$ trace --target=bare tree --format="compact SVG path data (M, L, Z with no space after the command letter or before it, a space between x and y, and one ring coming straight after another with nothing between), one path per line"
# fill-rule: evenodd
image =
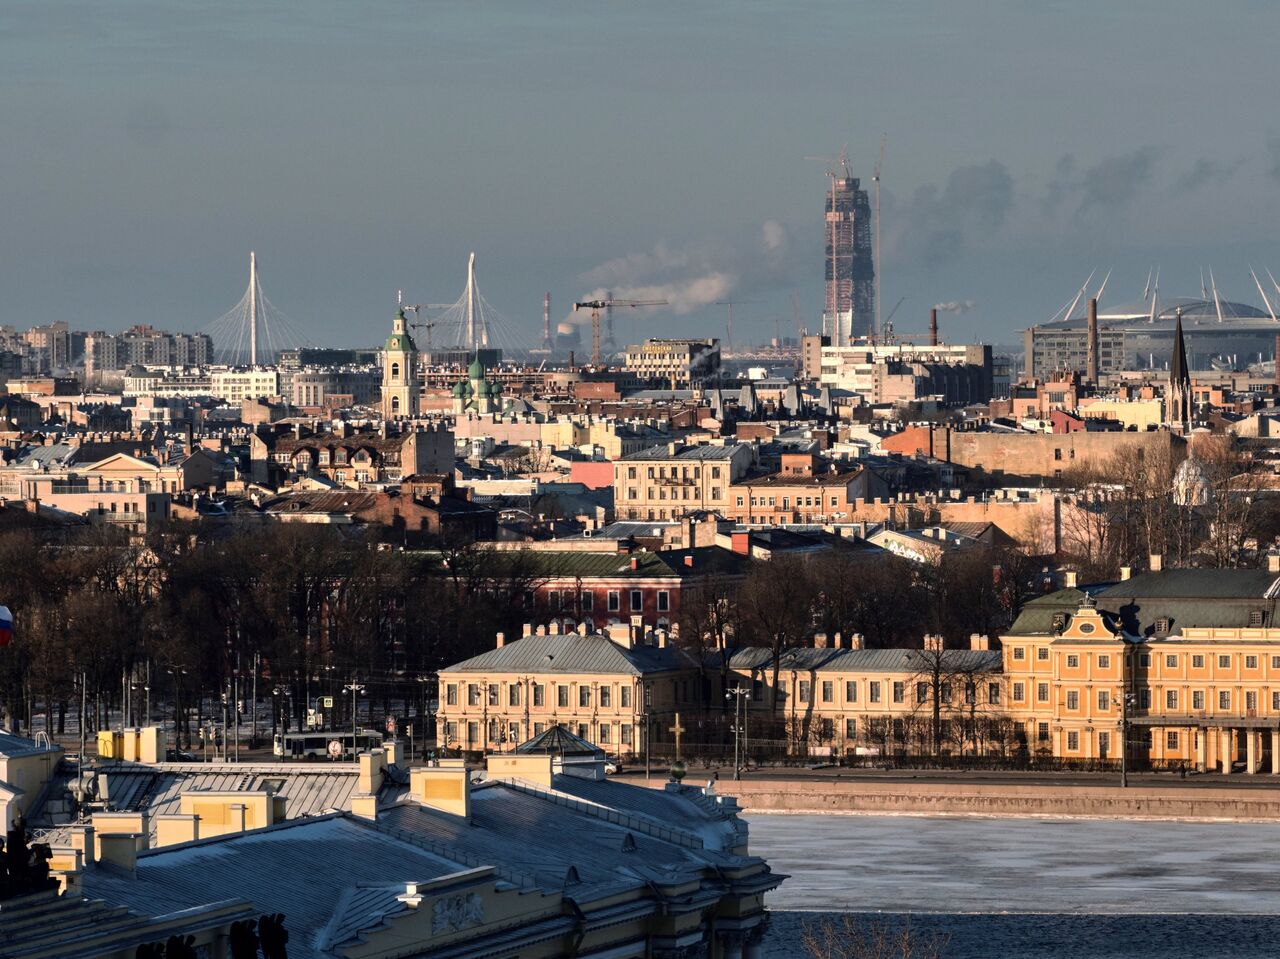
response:
M909 922L895 923L880 921L866 921L851 915L844 915L838 921L828 918L816 923L806 923L801 935L801 942L806 954L814 959L940 959L948 942L948 937L935 933L921 933L912 928Z

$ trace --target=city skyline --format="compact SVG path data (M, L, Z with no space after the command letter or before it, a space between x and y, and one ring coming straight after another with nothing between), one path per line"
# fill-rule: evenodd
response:
M1267 9L1080 5L1031 16L1010 5L973 10L853 10L825 3L782 12L767 5L654 6L642 16L621 5L566 5L558 19L535 17L512 3L477 8L313 5L192 9L183 21L136 2L105 12L89 4L23 4L4 15L0 80L11 90L0 115L13 137L1 196L11 221L0 246L0 279L10 296L0 324L66 319L78 328L114 331L141 322L188 332L207 327L239 299L250 249L261 257L265 289L314 344L369 345L381 339L401 288L410 302L456 300L472 249L488 300L536 346L544 291L551 291L554 322L568 317L573 300L601 291L672 299L673 308L619 317L619 339L686 332L724 336L725 300L733 298L740 341L794 329L793 295L809 330L817 330L822 310L824 165L804 158L849 149L851 173L869 184L882 132L887 135L883 193L882 311L901 333L922 333L934 303L972 304L962 316L943 317L943 335L1013 344L1024 327L1049 320L1094 269L1114 272L1107 298L1138 300L1150 267L1162 267L1162 295L1196 295L1201 267L1214 267L1223 296L1261 306L1247 269L1279 266L1266 229L1280 208L1280 140L1265 119ZM844 50L843 81L832 87L830 64ZM1195 57L1171 55L1195 37Z

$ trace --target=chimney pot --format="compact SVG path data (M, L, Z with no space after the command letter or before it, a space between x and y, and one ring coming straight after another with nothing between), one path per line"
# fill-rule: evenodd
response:
M496 644L495 648L500 649L504 647L505 641L505 634L502 632L496 632Z
M1151 553L1149 559L1149 568L1151 572L1161 572L1163 565L1163 555L1160 553Z
M1267 557L1267 567L1269 572L1276 573L1280 573L1280 553L1270 552Z
M1065 574L1065 586L1068 588L1073 588L1077 587L1078 575L1076 571L1067 571Z
M1121 581L1126 581L1130 579L1132 574L1132 568L1128 566L1125 566L1120 568L1120 577Z

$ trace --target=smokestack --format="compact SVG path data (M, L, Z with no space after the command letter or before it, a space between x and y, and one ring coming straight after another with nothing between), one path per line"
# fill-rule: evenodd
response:
M1096 384L1098 380L1098 339L1097 298L1091 298L1088 302L1087 361L1086 378L1091 383Z
M938 319L937 317L938 311L936 307L930 310L930 346L935 347L938 345Z

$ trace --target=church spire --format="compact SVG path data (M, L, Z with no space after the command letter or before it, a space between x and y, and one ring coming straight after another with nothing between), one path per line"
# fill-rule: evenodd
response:
M1169 382L1166 392L1166 405L1168 426L1186 432L1191 428L1191 383L1182 324L1182 311L1179 307L1175 314L1175 340L1173 348Z

